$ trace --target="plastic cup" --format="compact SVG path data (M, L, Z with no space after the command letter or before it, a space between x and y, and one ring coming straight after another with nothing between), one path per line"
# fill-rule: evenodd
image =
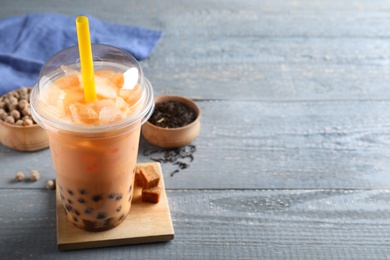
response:
M72 121L59 108L52 105L64 101L63 92L48 92L51 87L61 80L66 74L60 67L65 64L73 73L80 70L79 56L77 45L63 50L51 57L42 68L39 80L31 92L31 105L32 115L38 124L47 131L54 168L56 172L57 189L59 189L62 203L68 216L68 220L81 229L89 231L102 231L110 229L118 225L124 221L130 209L132 200L135 170L139 143L141 125L150 117L154 107L153 90L151 85L145 77L139 64L129 53L114 47L106 45L95 44L91 47L94 55L94 67L96 72L108 70L123 73L130 70L133 78L129 81L138 85L138 96L132 103L126 118L121 119L114 122L90 125ZM72 88L72 80L64 81L69 83L69 88ZM134 75L134 71L139 73Z

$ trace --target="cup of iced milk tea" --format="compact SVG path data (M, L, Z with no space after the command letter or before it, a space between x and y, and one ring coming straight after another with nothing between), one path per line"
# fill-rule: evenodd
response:
M37 123L46 129L49 139L51 155L56 173L57 187L69 221L81 229L89 231L104 231L112 228L124 221L130 209L133 193L134 173L137 157L141 125L148 119L154 108L153 90L151 85L145 77L139 64L129 53L120 49L107 45L93 44L92 49L96 93L97 99L92 102L86 102L84 98L78 48L74 46L63 50L51 57L42 68L38 82L34 87L31 94L31 101L32 114Z

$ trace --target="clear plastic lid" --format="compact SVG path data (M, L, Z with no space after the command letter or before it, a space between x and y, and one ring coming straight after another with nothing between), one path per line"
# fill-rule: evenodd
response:
M31 101L32 114L37 123L48 130L55 131L59 130L73 132L94 134L110 131L132 128L129 126L138 126L146 121L152 113L154 107L153 90L149 81L144 77L141 67L135 58L126 51L108 45L92 44L92 50L94 63L96 92L99 99L93 102L85 102L83 95L83 90L79 57L78 46L74 46L63 50L52 56L45 64L41 70L39 80L32 90Z

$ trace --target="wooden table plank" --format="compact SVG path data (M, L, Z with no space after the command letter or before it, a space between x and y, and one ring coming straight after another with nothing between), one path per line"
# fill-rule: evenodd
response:
M211 1L206 4L194 4L189 1L175 2L165 1L157 5L149 1L144 1L142 5L130 2L125 5L133 10L131 16L121 1L99 1L98 7L89 12L108 21L131 25L137 25L164 30L164 36L151 57L142 63L146 74L155 88L157 94L180 94L202 99L279 100L370 99L390 99L388 88L389 74L386 67L386 60L389 55L386 38L388 34L389 20L382 11L386 4L381 2L358 1L353 5L335 1L329 1L320 5L307 1L301 1L295 4L284 1L247 2L236 4L231 0L222 7L215 1ZM91 5L81 0L76 11L64 3L47 3L43 0L32 3L28 1L13 1L0 10L0 18L32 11L59 11L66 14L78 14ZM290 10L281 16L281 6ZM146 17L155 17L160 10L158 18L142 19ZM116 15L106 12L106 8L112 10Z
M386 259L390 253L388 245L390 234L390 203L390 190L280 190L174 191L167 191L175 230L175 239L167 243L64 252L58 253L56 245L55 214L55 191L35 190L0 189L0 233L0 251L10 259L22 259L27 258L52 259L89 258L98 259L117 258L152 259L156 258L165 259L287 259Z
M369 189L390 187L390 178L388 172L390 165L388 143L388 135L390 123L389 101L351 101L274 102L218 101L214 102L199 102L202 112L200 136L193 142L197 150L194 154L194 161L184 160L190 166L171 177L170 173L179 167L171 163L162 164L163 171L168 189L207 189L306 188ZM43 188L46 180L55 177L50 156L49 150L32 153L19 153L0 145L0 158L1 170L0 187L15 188ZM17 171L23 171L27 174L33 168L41 172L41 180L35 183L27 182L16 183L13 179ZM164 157L162 152L145 156L143 152L157 149L142 139L139 150L139 162L145 162Z

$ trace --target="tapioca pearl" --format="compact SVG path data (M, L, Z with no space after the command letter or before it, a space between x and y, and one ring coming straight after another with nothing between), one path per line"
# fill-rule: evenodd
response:
M97 223L96 221L92 221L84 219L83 218L83 223L86 229L94 229L96 227Z
M74 213L76 216L80 216L80 212L78 210L74 209Z
M107 214L102 212L98 212L100 213L97 213L96 219L105 219L107 216Z
M84 212L85 214L89 215L93 213L93 209L88 207L87 207Z
M110 217L112 218L109 218L105 220L104 219L103 226L107 226L105 227L110 226L111 226L114 219L115 218Z
M74 222L78 222L78 218L74 216L73 215L73 220Z
M73 196L74 194L74 192L70 189L67 190L67 191L69 195Z
M115 199L117 200L115 201L120 201L122 198L123 197L122 194L119 194Z
M92 198L93 201L97 202L103 199L102 195L94 195Z
M80 204L84 204L85 202L86 201L82 198L78 198L78 200L77 200Z
M67 199L67 200L69 204L73 204L73 201L71 199Z
M109 199L113 199L118 195L115 193L110 193L108 196Z
M79 192L80 195L84 195L88 193L87 192L85 189L80 189Z
M67 204L66 203L65 207L68 212L73 212L73 207L71 205Z
M119 206L116 210L116 212L120 212L122 208L122 206Z

